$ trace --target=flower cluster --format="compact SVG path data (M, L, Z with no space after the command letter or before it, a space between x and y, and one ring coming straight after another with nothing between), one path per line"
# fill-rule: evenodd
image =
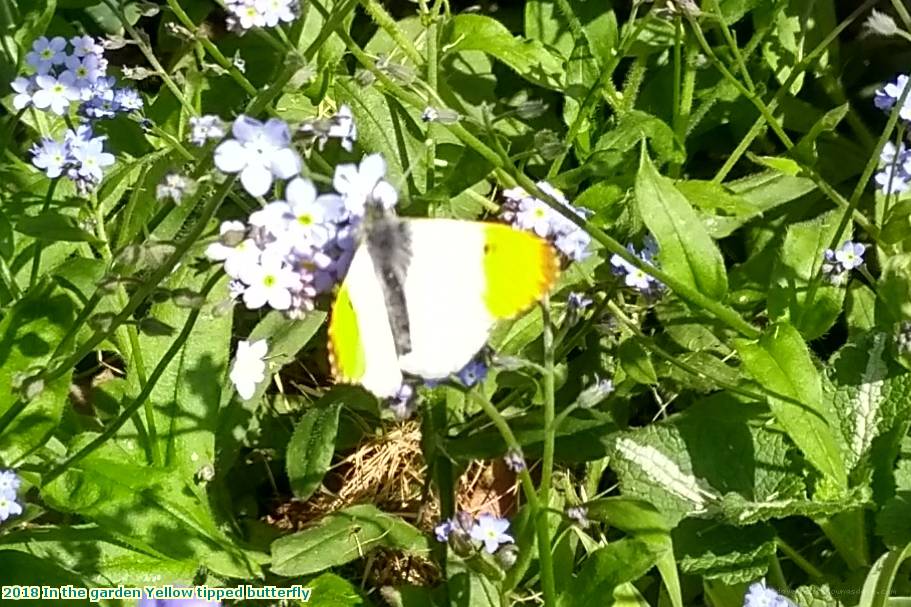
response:
M897 194L907 191L911 185L911 155L903 143L897 147L891 142L887 142L880 155L880 171L873 177L883 194Z
M832 284L841 284L845 282L850 271L863 265L864 261L865 245L849 241L845 241L839 249L834 250L828 249L824 252L824 256L822 272Z
M275 27L281 22L289 23L295 20L299 12L299 3L295 0L226 0L225 7L229 14L227 21L228 28L232 30L248 30L254 27Z
M22 507L16 500L21 481L17 474L11 470L0 470L0 522L4 521L12 516L16 516L22 513Z
M229 376L239 396L246 401L252 398L258 384L265 380L266 365L265 360L268 350L268 344L264 338L256 341L250 342L243 340L239 342L234 361Z
M298 315L311 310L315 296L328 290L344 276L353 253L356 232L369 204L378 204L389 210L398 202L397 192L385 179L386 163L378 153L364 157L359 165L343 164L336 167L333 182L335 192L319 193L312 181L298 176L302 163L299 155L290 145L290 131L284 122L274 119L264 123L242 116L233 125L234 138L221 143L215 150L215 163L222 171L238 173L247 191L255 195L266 194L275 178L291 179L284 189L284 198L269 203L249 216L247 222L233 221L222 223L220 239L208 247L205 254L211 259L223 262L225 270L233 280L231 284L232 296L241 297L249 310L267 306Z
M619 276L623 276L625 285L634 289L647 296L656 296L663 290L664 284L646 272L630 263L618 254L613 254L610 260L613 272ZM655 259L658 249L657 243L649 234L645 239L644 245L641 251L637 252L631 243L627 245L627 249L630 253L643 261L646 265L655 266Z
M773 589L767 587L764 580L750 585L747 593L744 597L743 607L792 607L792 603Z
M504 200L502 218L520 229L532 231L539 236L550 240L561 253L571 260L580 261L588 257L591 239L588 233L543 201L530 195L523 188L517 187L503 191ZM563 193L546 182L542 181L536 184L544 192L583 219L588 216L589 210L572 206Z
M75 130L68 129L61 140L46 138L39 144L34 144L31 150L33 164L44 172L51 179L64 175L75 183L79 191L84 194L92 189L102 180L104 169L114 164L115 160L113 155L104 151L103 143L106 136L95 136L90 125L82 125Z
M481 545L487 553L494 554L502 544L514 544L514 538L507 533L510 524L508 520L488 514L481 514L476 519L469 513L462 511L451 519L445 520L435 527L434 532L436 539L441 542L453 541L466 543L469 539L474 541L476 547Z
M103 55L103 47L90 36L76 36L68 41L62 37L47 38L41 37L34 41L32 49L26 56L26 62L35 73L17 77L11 85L16 94L13 99L14 109L21 110L30 106L62 116L68 115L72 104L79 101L79 114L89 119L111 118L120 113L128 113L142 109L143 101L137 92L130 88L117 88L115 79L106 75L107 61Z

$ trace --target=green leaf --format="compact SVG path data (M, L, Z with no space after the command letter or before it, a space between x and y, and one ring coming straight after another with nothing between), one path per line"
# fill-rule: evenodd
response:
M180 470L184 481L192 482L199 469L215 462L215 433L223 390L231 390L227 378L229 345L231 340L232 308L224 312L218 311L216 302L204 310L177 354L169 363L164 373L153 389L149 397L155 412L154 420L162 463ZM141 334L139 340L146 377L150 374L172 346L174 338L167 330ZM192 311L169 300L151 307L147 316L180 332ZM164 286L170 289L183 288L199 292L208 278L207 274L198 274L187 267L173 273ZM217 293L226 288L228 280L225 276L213 290ZM129 360L131 370L135 370L139 361ZM138 379L133 377L134 391L139 391Z
M578 607L599 606L604 604L604 597L612 593L616 586L639 579L655 565L657 556L653 548L644 542L628 538L615 541L597 550L586 559L578 574L568 588L558 599L558 606L563 607Z
M319 604L326 607L356 607L370 605L352 583L333 573L324 573L306 584L311 590L311 596L318 597Z
M694 519L682 522L673 535L675 548L680 567L683 572L710 580L719 580L726 584L751 582L765 575L769 561L777 551L773 526L766 524L757 524L737 527L716 522Z
M889 598L892 594L892 586L900 566L911 554L911 542L900 549L896 549L882 555L871 568L863 585L858 607L884 607L888 604Z
M92 234L81 228L75 217L64 215L56 211L48 210L34 216L24 216L18 219L15 224L16 231L42 241L90 242L96 244L100 241Z
M114 585L137 586L157 584L187 584L192 582L199 565L192 560L177 560L149 554L119 542L96 524L54 527L30 526L27 530L15 531L5 534L0 541L0 548L20 550L60 566L69 571L77 571L95 586Z
M496 58L515 70L517 74L535 84L558 91L561 83L559 77L563 70L562 62L537 40L526 40L512 35L508 29L497 20L489 16L463 13L455 16L447 24L442 44L449 46L446 54L469 50L481 51Z
M617 353L620 363L623 369L631 378L640 383L648 385L657 384L658 380L655 369L645 348L634 338L628 338L620 344Z
M862 282L852 281L849 286L846 296L845 313L849 333L851 337L871 330L875 327L875 316L876 294Z
M658 242L660 248L658 256L662 268L670 275L715 299L723 299L727 291L727 278L723 258L697 215L684 196L675 187L671 180L660 175L643 149L635 189L637 206L641 217Z
M382 153L387 163L387 180L396 185L408 183L409 189L424 191L423 177L427 174L427 157L424 143L425 135L418 111L407 109L392 97L384 94L375 87L362 87L352 78L336 78L334 88L339 101L349 104L357 126L359 145L368 150ZM400 187L402 198L409 192Z
M264 555L240 549L219 528L205 501L201 501L171 469L129 463L142 456L138 453L127 451L116 444L106 443L42 488L42 497L51 507L64 512L76 513L96 523L120 542L157 558L184 561L189 560L204 565L221 576L246 578L258 575ZM77 448L95 436L83 435L73 448Z
M75 318L76 307L70 296L56 284L44 283L8 310L0 323L0 395L0 415L3 419L0 435L0 460L11 466L45 443L59 423L65 407L72 370L43 386L43 390L30 400L16 404L20 391L15 387L25 379L45 369L54 351L68 331Z
M877 308L876 317L881 318L890 325L903 320L911 320L911 254L906 253L889 256L883 264L877 290L878 296L876 304Z
M827 396L839 421L845 447L845 465L850 472L870 457L872 448L877 438L891 430L898 420L905 420L911 412L911 373L891 360L888 347L892 337L880 333L864 335L848 343L833 356L831 362L831 384L824 385L830 392Z
M713 238L718 239L726 237L753 219L762 215L762 211L756 206L723 185L712 181L694 180L684 180L674 184L693 206L699 210L704 224Z
M250 444L260 429L258 411L263 395L271 383L273 374L277 373L297 356L298 352L308 344L322 325L326 317L325 312L314 310L301 319L290 319L278 311L271 311L257 324L249 334L248 341L266 339L268 346L266 379L259 383L253 396L245 401L240 398L230 389L225 391L221 411L218 420L217 440L220 463L227 467L237 454L242 444Z
M430 550L428 538L417 529L396 516L385 513L371 505L357 505L333 512L322 519L317 526L275 540L272 544L272 573L289 577L311 574L352 561L380 547L403 551L407 553L428 554Z
M736 340L735 346L748 373L770 392L768 399L769 405L784 430L800 449L811 464L842 487L846 486L846 470L832 429L827 422L821 399L821 382L806 345L800 335L791 325L781 322L769 328L758 341Z
M27 586L48 586L54 588L67 585L72 585L78 587L85 587L84 583L80 577L51 560L40 558L26 552L11 550L0 550L0 584L4 589L4 594L10 587ZM98 604L88 600L68 599L31 598L27 599L19 598L12 598L4 596L4 602L13 602L17 605L25 606L42 607L51 604L66 607L87 607Z
M611 128L599 137L592 151L591 162L612 167L619 166L627 154L642 142L647 141L659 160L663 162L682 162L685 158L683 147L671 128L661 119L640 110L631 110L622 114Z
M834 324L841 313L845 292L844 288L830 284L820 272L826 250L832 241L842 213L834 211L809 221L789 225L774 268L768 296L769 315L774 319L788 320L808 342L824 335ZM839 243L850 238L850 227L837 238ZM810 284L814 279L815 288L810 299Z
M307 500L319 486L325 473L329 469L334 451L342 402L327 403L325 398L316 404L298 421L288 445L286 460L287 470L292 490L298 499Z

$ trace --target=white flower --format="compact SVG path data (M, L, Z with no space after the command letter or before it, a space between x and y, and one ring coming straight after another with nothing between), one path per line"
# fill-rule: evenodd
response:
M234 246L229 246L219 242L212 243L207 248L205 254L210 259L224 262L224 270L231 278L239 278L246 272L250 271L258 265L262 251L253 239L246 239Z
M509 527L509 521L489 514L481 514L476 521L471 530L470 535L472 539L483 542L485 550L489 553L493 554L501 544L514 542L513 538L505 532Z
M341 197L336 195L327 195L317 196L317 192L311 181L300 178L296 178L289 183L286 192L287 203L290 219L287 227L291 239L297 244L296 249L305 250L311 246L320 247L326 244L333 234L331 222L338 220L344 213L345 208Z
M337 192L343 196L345 207L352 216L363 216L367 204L377 202L386 210L392 209L398 201L397 193L391 184L384 179L386 171L386 163L380 154L370 154L362 159L359 165L347 164L337 165L333 180L333 185Z
M527 197L520 200L515 217L515 224L522 229L532 231L542 238L546 238L552 233L555 213L545 202L533 197Z
M190 117L189 122L192 130L189 141L195 145L200 146L204 145L208 139L219 140L225 137L226 133L223 121L217 115L205 115L198 117Z
M285 263L281 256L264 254L260 256L259 264L245 266L240 273L240 278L249 287L244 291L243 300L248 309L257 309L268 303L275 310L286 310L290 308L292 303L292 292L300 289L301 285L299 276L289 264Z
M5 495L13 499L21 484L21 480L15 472L11 470L0 471L0 495Z
M264 338L253 342L239 341L234 363L230 372L229 376L239 396L245 400L249 400L255 393L257 385L265 379L266 364L264 359L268 351L268 344Z
M190 193L193 188L193 182L187 177L178 173L172 172L166 175L163 181L156 186L156 199L163 200L170 198L177 204L180 204L184 196Z
M22 509L21 505L14 501L14 497L0 494L0 522L7 520L11 516L15 516L22 513Z
M262 196L268 191L274 178L287 179L299 173L302 165L301 158L291 146L291 135L287 124L279 119L271 119L265 123L242 115L233 123L232 132L235 138L223 142L215 149L215 165L225 173L240 173L241 182L246 190L253 196Z
M296 17L293 8L294 4L293 0L255 0L255 6L261 13L264 24L268 27L273 27L278 25L279 21L292 22Z
M21 110L33 103L33 96L35 85L34 80L26 77L18 77L12 81L11 86L16 94L13 99L12 103L15 110Z
M66 114L71 102L79 100L82 96L79 90L75 85L75 76L70 72L63 72L58 78L48 74L43 74L36 77L37 90L32 97L33 104L40 109L48 109L61 116Z

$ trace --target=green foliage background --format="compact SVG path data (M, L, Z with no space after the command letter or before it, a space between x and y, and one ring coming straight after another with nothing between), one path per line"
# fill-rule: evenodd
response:
M20 472L25 513L0 524L0 582L5 585L310 584L317 605L504 605L519 601L561 605L742 605L747 585L762 578L799 605L889 606L910 590L906 558L911 550L911 377L899 334L911 318L910 204L905 194L883 196L872 182L884 145L905 140L907 122L873 107L873 91L908 67L911 17L903 1L763 0L632 2L557 0L468 4L442 1L304 0L294 24L237 35L224 29L225 9L213 0L0 0L0 82L12 81L35 37L87 33L110 39L112 71L137 78L149 123L121 116L101 127L118 159L94 194L82 196L65 179L55 185L30 164L29 147L41 137L63 133L65 122L33 110L16 112L5 94L0 128L0 465ZM200 115L275 117L296 123L331 114L346 103L360 131L355 152L305 145L307 175L328 184L335 164L382 152L405 215L492 220L501 204L500 189L518 186L556 205L535 183L545 179L594 214L581 222L594 240L592 257L566 268L548 304L495 331L490 340L499 362L481 386L467 391L452 384L421 391L419 412L427 489L439 495L443 515L452 515L456 479L470 462L521 450L533 469L520 475L520 507L511 516L515 563L438 544L423 524L365 502L330 513L302 531L286 532L263 522L275 505L323 493L325 473L360 441L385 435L396 423L382 404L355 388L330 385L325 352L325 305L299 320L230 306L225 275L202 255L222 219L243 217L259 204L212 167L212 148L187 145L188 119ZM237 339L269 340L269 376L245 402L226 378ZM435 562L435 584L363 585L375 556L391 552ZM865 243L865 265L839 285L825 280L824 253L848 240ZM641 297L610 271L616 254L667 285L659 298ZM173 169L195 177L198 189L179 205L155 199L155 187ZM654 268L628 252L650 233L661 248ZM886 36L862 25L875 7L895 20ZM581 316L566 306L570 292L583 292L595 302ZM575 523L564 511L582 505L590 525ZM448 114L446 120L422 121L427 106ZM614 383L609 396L592 388L607 377Z

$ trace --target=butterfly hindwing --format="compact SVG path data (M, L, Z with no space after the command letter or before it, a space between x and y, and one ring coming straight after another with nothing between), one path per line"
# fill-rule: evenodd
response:
M387 312L383 290L366 244L361 244L356 251L345 279L340 288L331 312L329 328L329 342L332 371L336 380L345 383L359 383L378 396L387 397L394 395L402 381L393 335Z

